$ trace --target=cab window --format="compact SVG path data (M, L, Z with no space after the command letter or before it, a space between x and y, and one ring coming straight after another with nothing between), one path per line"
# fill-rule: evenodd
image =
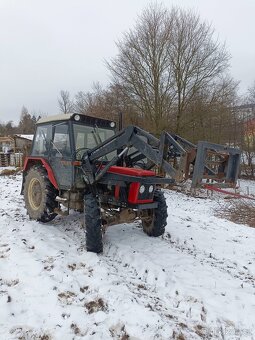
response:
M114 130L83 125L79 124L75 124L73 125L74 133L74 138L76 153L76 158L79 159L83 156L82 155L86 149L91 149L95 147L106 140L114 135ZM113 158L116 154L116 151L114 151L103 158L109 160Z
M52 142L52 153L58 157L64 157L62 156L70 157L71 155L70 138L69 133L69 129L68 124L64 123L63 123L56 125L54 129L54 134Z
M52 126L50 125L45 125L41 126L38 126L36 130L36 134L35 135L33 144L32 155L44 156L48 154L49 152L50 141L52 132Z

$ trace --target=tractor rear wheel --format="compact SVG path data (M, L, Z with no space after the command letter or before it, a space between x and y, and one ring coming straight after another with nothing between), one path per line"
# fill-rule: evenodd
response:
M158 207L155 209L148 209L147 212L147 216L142 218L142 222L143 230L148 236L152 236L157 237L163 235L165 231L165 227L167 223L167 207L165 198L163 192L160 190L156 190L154 194L154 201L158 203Z
M39 221L45 223L50 221L54 219L57 214L53 212L57 205L55 199L57 195L57 192L47 177L47 171L41 167L33 166L28 172L25 178L24 189L24 195L25 205L28 214L31 219Z
M91 193L89 193L84 195L84 216L86 231L86 249L91 252L100 253L103 251L102 232L102 225L100 209L99 203L97 197Z

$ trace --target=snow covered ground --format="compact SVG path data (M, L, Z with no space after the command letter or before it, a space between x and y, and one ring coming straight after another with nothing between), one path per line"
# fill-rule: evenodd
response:
M139 224L125 224L109 227L104 238L104 253L100 255L86 252L82 216L75 213L67 217L59 217L47 224L42 224L29 220L24 209L23 198L20 194L21 175L0 177L0 339L39 339L43 340L58 339L129 339L133 340L170 339L255 339L255 229L233 223L214 216L214 210L221 209L223 204L223 198L203 199L188 197L181 193L165 190L168 206L168 223L164 237L158 238L150 238L143 233ZM250 187L250 193L255 193L255 185L241 180L242 188Z

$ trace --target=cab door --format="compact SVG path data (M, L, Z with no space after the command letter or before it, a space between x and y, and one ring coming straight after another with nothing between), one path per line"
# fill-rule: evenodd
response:
M60 189L71 189L73 182L73 175L72 156L70 140L70 136L69 125L66 121L61 123L57 124L53 127L53 134L51 142L50 161L51 166L53 170L56 180Z

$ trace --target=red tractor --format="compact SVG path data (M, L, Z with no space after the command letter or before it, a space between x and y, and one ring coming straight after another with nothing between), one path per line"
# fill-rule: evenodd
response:
M198 171L201 167L203 173L213 176L213 170L204 165L196 168L194 153L197 147L182 138L164 132L159 140L147 132L135 126L130 126L117 132L115 122L79 114L63 114L41 119L38 121L30 156L26 158L24 167L22 189L24 196L26 209L30 218L44 223L52 220L59 214L66 214L71 209L82 212L83 210L86 229L86 246L88 251L99 253L103 251L102 232L109 225L141 219L144 233L150 236L159 236L164 233L167 219L167 207L161 185L174 183L177 178L181 181L191 174L190 167L196 170L196 181L201 178ZM236 179L237 165L230 175L227 179L233 183ZM155 169L159 169L162 173L170 175L168 178L156 175ZM232 148L228 153L235 158L238 153L236 149L231 153ZM178 169L174 165L179 158Z

